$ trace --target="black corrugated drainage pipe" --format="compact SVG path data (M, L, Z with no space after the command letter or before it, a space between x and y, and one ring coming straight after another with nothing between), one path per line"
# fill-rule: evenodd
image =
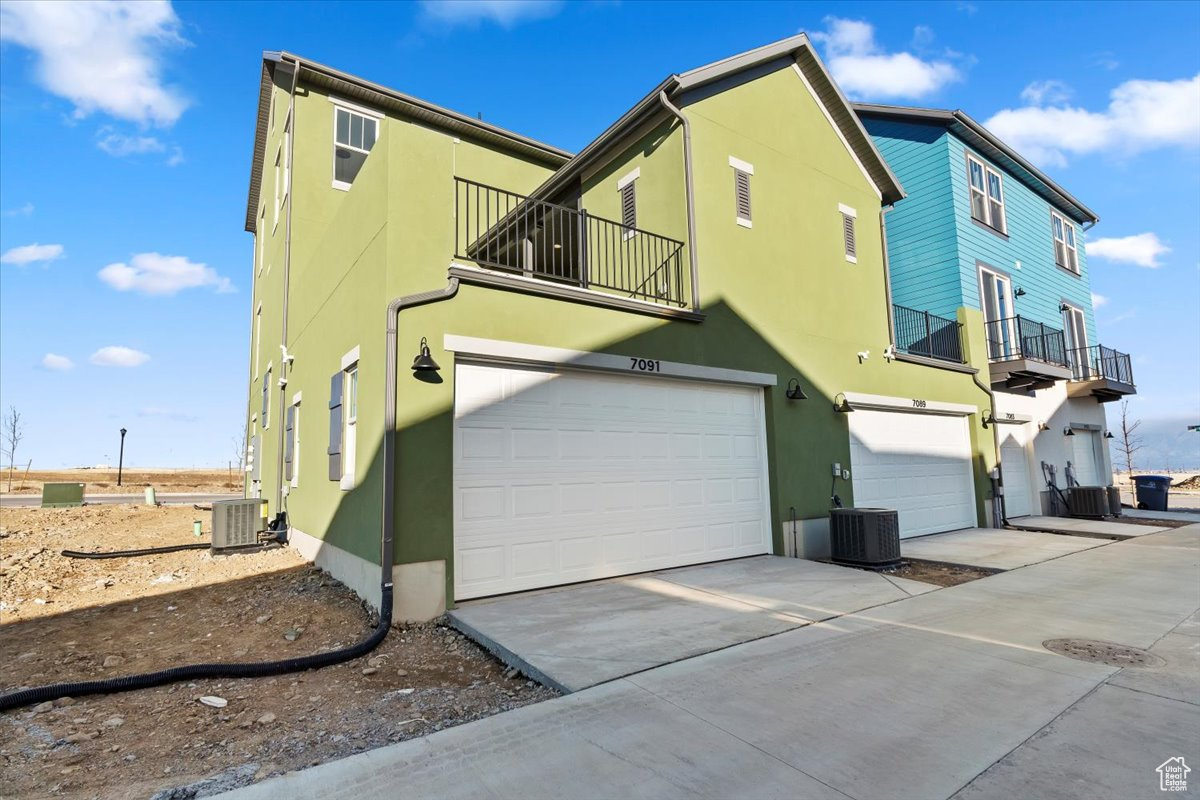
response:
M387 312L387 348L385 397L384 478L384 501L381 537L381 595L378 623L370 635L350 647L307 656L270 662L197 664L171 668L156 672L102 680L54 684L13 691L0 696L0 712L59 698L111 693L152 687L180 681L216 678L247 678L262 677L329 666L363 656L371 651L384 640L390 628L393 606L392 562L394 555L394 523L395 443L398 315L401 310L452 298L459 289L458 278L451 278L444 289L400 297L390 302Z

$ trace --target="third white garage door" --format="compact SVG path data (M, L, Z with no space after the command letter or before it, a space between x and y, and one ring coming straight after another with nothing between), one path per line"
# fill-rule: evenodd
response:
M455 596L462 599L769 552L769 535L762 388L648 377L461 363L456 368L454 451Z
M976 515L970 443L966 417L868 410L856 410L849 414L853 492L856 506L897 509L902 538L976 526Z

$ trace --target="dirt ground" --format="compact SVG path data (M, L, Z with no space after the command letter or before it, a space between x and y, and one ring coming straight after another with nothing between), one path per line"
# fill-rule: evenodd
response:
M0 777L6 798L166 798L202 796L553 697L555 693L516 674L453 630L431 623L393 629L382 645L366 657L320 670L261 679L199 681L105 696L84 697L0 714ZM135 674L187 663L268 660L309 654L351 644L369 633L374 622L353 593L285 548L213 557L207 549L120 560L73 560L60 557L59 550L125 549L193 541L191 520L208 516L191 508L120 505L64 509L4 508L0 518L0 691L48 683ZM218 709L198 702L204 695L224 698L228 704Z
M893 570L888 570L885 574L946 587L953 586L997 574L1000 570L950 564L941 562L912 559L905 559L901 566Z
M126 468L122 472L122 486L117 486L117 469L30 470L27 477L20 468L12 471L11 494L40 494L44 482L85 482L85 494L142 494L147 486L153 486L159 493L217 493L242 491L242 477L236 466L232 469L206 469L184 470L158 469L147 470ZM9 471L5 468L0 475L0 493L9 493Z

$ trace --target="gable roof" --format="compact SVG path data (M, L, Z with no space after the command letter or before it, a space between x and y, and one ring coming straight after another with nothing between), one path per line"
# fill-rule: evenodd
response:
M859 116L904 120L943 126L986 157L1000 165L1048 202L1078 222L1095 224L1099 219L1095 213L979 123L961 110L948 110L875 104L855 103L852 107Z
M563 190L589 167L619 148L627 136L649 121L669 116L659 99L661 92L673 99L746 71L783 59L792 59L810 84L834 125L880 193L883 203L891 204L904 197L904 191L861 123L850 104L827 71L805 34L797 35L681 73L668 76L621 117L550 177L532 195L536 197L551 196Z
M347 99L353 99L377 108L395 111L428 124L502 149L551 167L560 166L572 156L569 152L366 80L287 52L263 52L255 139L247 204L245 231L254 232L257 220L258 199L269 124L271 89L276 68L294 69L298 65L300 69L300 80L306 84L318 86Z

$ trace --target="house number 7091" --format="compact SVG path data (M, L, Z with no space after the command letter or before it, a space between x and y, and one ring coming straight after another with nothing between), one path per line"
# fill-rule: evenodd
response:
M660 361L648 359L631 357L631 362L630 369L633 370L647 372L661 372L661 366Z

